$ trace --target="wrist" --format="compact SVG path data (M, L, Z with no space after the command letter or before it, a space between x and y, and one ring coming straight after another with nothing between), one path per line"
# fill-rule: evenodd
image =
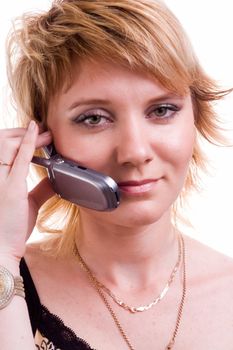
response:
M8 256L0 253L0 266L2 266L9 270L13 275L18 275L20 274L19 263L20 265L20 260L14 257Z

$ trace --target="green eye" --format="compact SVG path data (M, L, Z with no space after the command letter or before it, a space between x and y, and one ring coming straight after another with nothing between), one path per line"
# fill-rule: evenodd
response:
M163 106L164 107L160 106L162 107L158 107L155 111L155 114L161 117L162 116L166 115L168 108Z
M100 123L100 122L102 118L103 117L96 115L92 115L94 116L90 116L86 118L86 121L89 121L89 124L96 124Z
M74 119L73 120L75 123L86 127L93 128L101 128L107 126L110 122L111 124L111 120L108 116L104 115L103 116L100 112L96 112L90 111L92 112L85 113L80 115Z
M181 109L177 106L172 104L160 104L162 105L155 106L151 112L149 116L155 119L161 119L167 120L170 118L174 117L177 111L178 111Z

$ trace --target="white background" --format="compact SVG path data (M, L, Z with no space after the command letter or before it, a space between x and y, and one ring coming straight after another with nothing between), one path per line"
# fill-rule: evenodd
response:
M194 228L185 228L185 232L195 237L201 241L224 253L233 257L233 227L232 223L233 209L233 148L219 148L206 145L206 151L211 161L211 175L203 176L203 188L202 192L192 196L187 214L192 222ZM233 27L231 1L227 0L216 1L208 0L167 0L166 2L180 20L188 33L198 56L207 73L214 77L223 87L229 87L233 86L233 38L232 40ZM44 0L9 0L5 3L0 15L0 109L0 128L7 124L10 118L14 113L8 106L6 87L5 58L5 51L4 44L7 32L11 24L11 19L25 11L39 9L47 9L52 1ZM226 127L230 130L228 135L233 143L233 93L228 99L220 103L218 107L219 114L223 117L226 123Z

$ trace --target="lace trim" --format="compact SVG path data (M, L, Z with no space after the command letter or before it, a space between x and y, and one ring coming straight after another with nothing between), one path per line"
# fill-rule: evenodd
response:
M37 350L62 350L54 346L54 344L46 338L43 338L43 339L39 341L40 345L36 344L35 345Z
M41 305L41 318L40 323L38 328L42 336L50 340L46 343L40 345L42 346L38 349L53 350L96 350L89 345L84 339L78 337L75 333L70 327L66 326L60 317L56 315L51 313L44 305Z

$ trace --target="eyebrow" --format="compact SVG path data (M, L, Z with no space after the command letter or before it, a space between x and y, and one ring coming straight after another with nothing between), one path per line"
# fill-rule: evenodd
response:
M81 106L94 105L98 104L103 105L110 105L112 102L110 100L102 99L89 99L84 98L82 99L81 99L72 103L68 108L68 110L71 110L77 107ZM164 93L160 95L159 95L156 97L152 98L147 101L148 104L153 103L159 103L163 102L167 100L173 99L178 100L183 100L184 98L184 96L173 93Z
M72 105L68 107L68 110L71 110L79 106L92 105L97 104L106 105L110 105L111 103L110 101L103 99L81 99L78 101L76 101L71 104Z

